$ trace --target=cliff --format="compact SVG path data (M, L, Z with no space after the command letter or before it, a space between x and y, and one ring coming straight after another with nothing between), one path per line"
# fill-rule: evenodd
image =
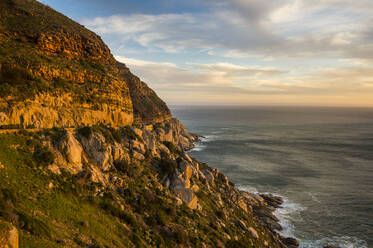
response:
M152 125L142 125L130 126L114 129L103 125L73 129L46 129L42 131L7 131L0 135L0 222L10 223L8 230L18 230L20 238L20 247L258 247L295 247L288 244L298 244L293 240L282 237L275 231L280 228L272 211L281 204L281 199L272 196L251 194L237 190L227 177L211 167L192 158L184 151L192 146L197 137L188 133L178 120L170 120ZM5 242L12 242L8 238Z
M134 122L144 124L146 123L159 122L172 118L171 113L167 106L156 94L153 90L148 87L146 83L142 82L137 76L133 75L127 67L123 63L117 62L117 67L121 76L126 79L127 84L130 90L130 93L133 104L134 116Z
M172 118L171 114L165 103L144 83L135 76L122 64L116 62L109 49L102 41L100 37L82 26L50 8L33 0L7 0L0 3L0 125L4 127L45 128L58 127L75 127L102 123L116 127L138 123L152 123Z

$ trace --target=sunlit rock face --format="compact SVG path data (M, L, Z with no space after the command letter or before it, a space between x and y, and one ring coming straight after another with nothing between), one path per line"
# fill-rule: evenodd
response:
M115 61L108 47L103 43L100 37L77 23L56 12L50 8L35 1L14 0L0 2L0 9L1 15L0 28L0 126L15 126L27 128L74 127L88 125L103 124L115 127L130 125L134 123L150 123L161 122L171 118L170 111L164 102L144 83L137 77L133 75L125 65Z
M140 124L160 122L171 119L172 118L171 113L165 102L161 100L153 90L149 88L147 84L143 82L136 76L131 73L124 63L117 62L117 67L119 70L121 76L126 79L127 84L130 90L130 93L133 104L134 116L134 122Z

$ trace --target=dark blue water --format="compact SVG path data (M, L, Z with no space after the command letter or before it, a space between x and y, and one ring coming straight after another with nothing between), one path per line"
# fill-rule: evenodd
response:
M190 154L201 161L206 162L211 166L218 168L242 189L257 192L271 192L283 196L286 200L285 207L276 212L285 228L283 234L301 239L301 247L321 247L326 244L333 244L345 247L373 247L373 109L355 108L265 107L187 107L173 106L172 111L174 116L181 120L190 132L198 133L206 137Z

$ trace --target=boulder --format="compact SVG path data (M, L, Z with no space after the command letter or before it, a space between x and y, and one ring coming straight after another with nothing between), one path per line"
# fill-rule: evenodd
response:
M223 184L227 186L228 187L230 186L229 181L226 175L225 175L221 173L219 173L218 176L219 180L221 180Z
M248 230L253 238L258 239L259 237L259 236L257 232L253 227L249 227Z
M220 194L216 194L215 197L215 199L218 204L218 205L222 207L223 206L223 202Z
M200 189L198 185L194 184L191 188L194 193L197 193Z
M193 209L197 209L198 205L198 200L192 189L189 188L190 184L186 184L186 182L182 177L174 175L172 178L174 178L173 179L170 185L171 190L173 190L181 199L187 206Z
M123 148L120 144L116 143L115 142L113 146L112 144L112 156L114 161L119 161L123 160L128 161L129 159L129 152L127 148Z
M164 144L160 144L158 145L160 152L164 152L165 153L169 156L171 155L171 153L169 149Z
M246 232L247 230L248 232L248 229L246 225L243 221L239 220L236 221L236 226L237 226L242 229L242 230Z
M256 194L254 194L244 191L240 191L240 195L245 198L246 201L249 205L254 206L265 206L266 204L265 200L260 196Z
M144 155L136 151L133 151L133 158L140 161L146 160L145 159Z
M282 197L278 196L275 196L271 194L261 194L260 196L271 206L275 208L277 208L281 206L283 202L283 201Z
M239 196L237 203L238 206L247 213L248 213L248 209L247 204L244 198L240 197Z
M130 140L130 144L132 149L137 151L138 152L142 154L145 154L146 151L145 146L142 142L135 140Z
M81 137L81 143L83 146L90 160L100 167L102 171L106 171L110 170L113 166L112 148L111 145L107 145L105 138L101 135L103 134L97 133L96 132L91 134L89 138Z
M81 145L70 130L67 130L64 139L61 141L60 146L61 151L64 153L66 160L70 166L69 170L75 174L82 170L82 163L83 149Z
M282 230L282 226L278 223L279 221L279 220L273 213L273 209L263 206L258 206L260 207L254 207L254 215L258 217L261 223L268 228L272 230Z
M190 156L186 153L184 153L184 154L185 161L186 159L189 163L193 163L193 161Z
M215 180L213 175L212 172L211 172L208 170L202 170L202 172L208 182L211 186L214 186L215 185L214 180Z
M142 137L143 131L141 129L137 128L132 128L133 132L140 137Z
M198 179L206 186L209 191L210 189L210 185L207 179L208 178L206 178L204 173L201 172L203 171L198 170Z
M145 130L143 132L143 138L144 144L146 149L151 151L152 155L158 157L159 155L159 153L157 149L157 142L156 138L152 132Z
M294 238L288 237L281 237L281 240L287 247L291 248L295 248L299 246L299 241Z
M184 160L182 160L179 162L179 166L181 174L178 177L185 181L184 182L186 188L190 188L191 184L190 185L190 180L192 176L193 171L193 167L188 163Z
M183 188L185 189L183 189L180 188L175 191L176 194L180 195L180 196L182 200L189 208L193 209L197 209L198 205L198 199L191 189Z
M19 246L19 236L17 228L10 224L6 223L0 223L0 247L5 248L18 248Z

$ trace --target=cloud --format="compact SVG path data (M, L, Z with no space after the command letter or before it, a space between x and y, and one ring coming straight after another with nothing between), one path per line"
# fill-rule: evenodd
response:
M111 47L121 47L114 53L128 55L116 58L126 63L130 68L169 102L184 101L223 101L249 103L258 102L287 103L301 101L317 104L323 103L372 105L373 91L372 81L373 61L373 21L372 17L373 2L369 0L317 0L313 1L305 0L206 0L204 9L199 12L115 15L82 20L83 24L100 33ZM151 53L170 61L177 57L178 63L146 61L127 57L131 53L131 49L137 49L141 54ZM205 58L200 59L196 54L205 54Z
M288 71L283 71L273 67L245 66L222 62L220 63L207 64L193 63L187 63L187 67L183 68L172 63L164 62L154 62L124 57L122 56L114 56L119 61L125 63L134 71L134 73L140 76L146 81L151 82L156 87L160 85L165 86L176 85L177 87L185 85L190 86L202 86L239 85L244 80L264 78L270 78L276 75L288 73Z
M306 103L318 105L331 103L340 104L353 103L359 105L372 105L373 89L373 67L363 67L325 68L300 77L292 77L289 72L269 67L257 67L245 66L227 63L200 64L192 63L184 68L171 63L159 62L153 62L116 56L117 60L126 63L133 72L138 75L161 95L168 103L181 102L196 102L201 103L206 102L213 103L224 102L245 104L254 103L279 104L294 104L300 98ZM275 75L282 75L281 79Z
M312 57L323 56L345 58L373 57L372 21L371 16L372 2L364 0L358 0L353 2L345 0L320 0L316 1L296 0L285 0L281 1L273 0L262 1L258 0L209 0L211 7L204 12L193 13L163 14L152 15L144 14L116 15L83 20L83 24L106 37L113 43L129 43L133 42L149 50L165 51L169 53L176 53L191 50L205 51L211 55L212 50L225 50L219 55L234 58L267 57Z

